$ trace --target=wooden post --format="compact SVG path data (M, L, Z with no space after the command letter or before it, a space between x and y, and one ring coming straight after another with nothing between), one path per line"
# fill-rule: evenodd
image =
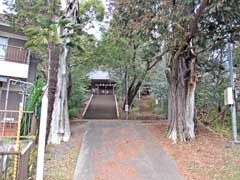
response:
M36 180L43 180L44 161L45 150L46 134L47 122L48 102L47 91L44 91L44 94L42 100L41 116L40 121L39 138L38 150L37 163L37 169Z
M16 150L14 150L18 153L20 149L20 133L21 123L23 111L23 103L20 103L19 107L18 118L18 126L17 130L16 145ZM14 163L13 176L13 180L16 180L17 178L18 164L19 158L19 154L16 154L14 158Z
M5 178L2 171L3 159L4 156L2 155L0 155L0 180L3 180Z
M18 180L27 180L28 178L28 166L30 155L31 148L33 144L32 140L30 143L29 141L25 148L24 147L22 151L21 149L21 155L19 163L18 178Z
M105 84L105 96L107 93L106 94L107 89L106 91L107 87L107 84Z
M34 113L32 114L31 125L30 132L32 135L36 135L37 121Z

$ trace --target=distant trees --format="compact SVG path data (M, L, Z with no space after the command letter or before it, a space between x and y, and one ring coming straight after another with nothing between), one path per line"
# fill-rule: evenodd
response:
M155 66L162 58L164 54L158 51L161 47L158 43L157 38L158 35L156 31L158 12L160 10L158 6L159 1L145 1L140 3L139 1L127 1L122 0L118 1L114 1L113 10L112 12L113 16L110 23L110 28L99 44L99 48L104 50L103 57L112 65L111 67L121 74L122 74L121 79L128 79L127 94L124 101L123 109L126 103L130 108L134 99L144 81L146 77Z

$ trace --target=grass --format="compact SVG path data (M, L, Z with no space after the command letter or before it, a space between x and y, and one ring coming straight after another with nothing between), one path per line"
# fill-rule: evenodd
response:
M214 180L236 180L240 179L240 167L239 169L240 163L239 161L240 157L240 147L230 147L232 148L228 148L225 153L225 158L226 160L223 165L220 166L220 168L214 169L212 169L209 173L209 178L213 179Z
M232 136L232 129L231 116L230 111L227 111L225 116L222 120L219 116L219 114L215 108L214 110L210 111L206 116L202 118L203 120L204 118L203 123L208 125L209 126L215 131L221 134L226 137L231 138ZM238 125L238 134L240 138L240 116L238 113L238 119L237 117ZM216 118L217 116L218 118Z
M240 156L240 147L232 147L227 149L224 156L226 160L221 166L212 168L209 172L209 178L213 180L236 180L240 179L240 160L239 162ZM207 122L208 125L216 132L230 139L232 139L232 130L231 115L229 109L226 113L225 117L223 118L215 118L219 116L219 114L217 110L213 110L207 115L207 119L205 116L205 123ZM240 139L240 121L238 121L238 132L238 133ZM238 116L238 120L240 119L240 116Z
M240 179L240 170L239 165L235 164L237 163L232 162L228 162L227 164L223 166L220 170L212 172L211 173L210 175L209 173L209 177L213 179L214 180L235 180Z
M61 158L57 158L53 157L53 154L52 154L55 149L55 148L48 149L47 155L45 160L50 162L46 163L49 164L46 171L46 175L44 179L47 180L72 180L75 168L77 158L79 153L79 149L75 147L73 147L73 148L67 151L62 154L63 157Z

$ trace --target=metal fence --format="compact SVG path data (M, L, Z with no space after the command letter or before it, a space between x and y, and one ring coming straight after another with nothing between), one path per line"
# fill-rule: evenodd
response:
M15 110L0 110L0 136L17 136L18 118L18 114L19 112ZM36 122L32 122L32 120L35 120L33 112L29 111L23 111L22 114L23 112L21 123L21 130L20 134L23 135L28 135L31 131L32 126L36 126L35 125Z

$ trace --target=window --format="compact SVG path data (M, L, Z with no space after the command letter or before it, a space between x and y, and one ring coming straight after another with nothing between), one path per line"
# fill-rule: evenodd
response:
M0 35L0 60L4 60L7 52L8 38L6 37L1 37Z

